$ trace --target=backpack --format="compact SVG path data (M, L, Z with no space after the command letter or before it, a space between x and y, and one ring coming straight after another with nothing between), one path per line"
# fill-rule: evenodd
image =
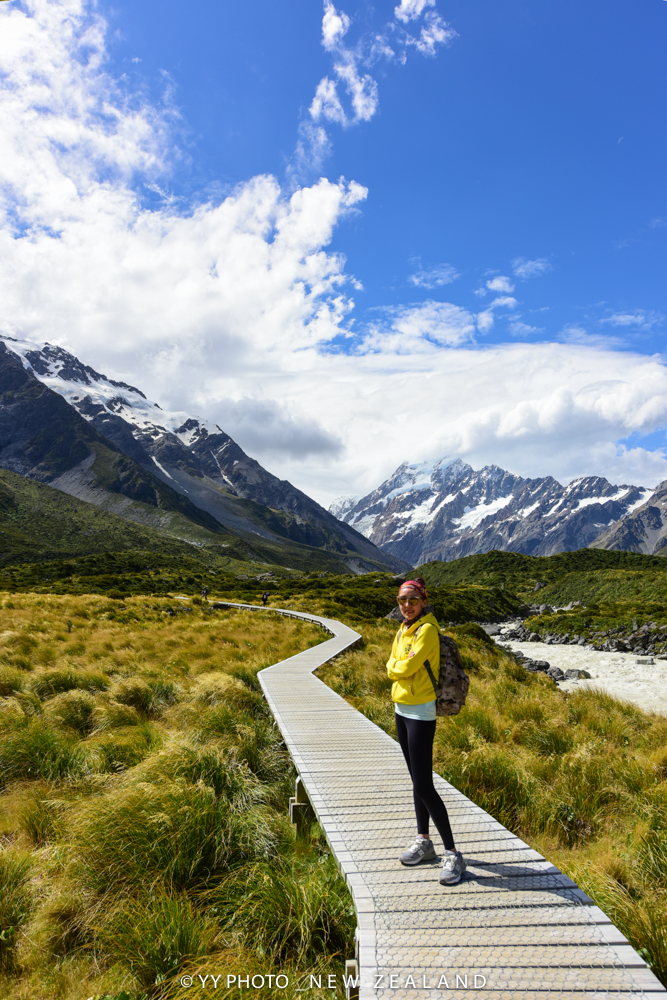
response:
M469 678L464 669L458 648L454 640L439 631L440 655L439 677L437 682L428 660L423 663L434 689L436 698L436 716L449 716L458 714L465 703L469 687ZM418 627L415 638L419 631Z

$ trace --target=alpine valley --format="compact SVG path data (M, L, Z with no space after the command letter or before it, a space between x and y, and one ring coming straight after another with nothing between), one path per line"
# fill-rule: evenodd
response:
M524 479L492 464L477 471L457 457L418 465L402 464L391 477L366 497L343 496L330 506L331 512L358 530L383 549L417 566L437 559L445 562L498 549L540 557L589 547L652 554L667 554L667 481L653 490L631 485L613 485L604 478L593 476L579 478L564 486L551 477Z
M196 546L243 549L249 559L295 569L341 572L402 571L408 568L402 559L382 550L351 526L339 520L298 489L268 472L217 426L184 413L167 413L131 385L107 378L57 346L19 341L6 336L0 338L0 467L43 485L39 500L44 511L55 509L47 493L54 489L105 512L99 525L125 520L146 531ZM14 511L25 508L25 490L6 478L4 488L17 493L10 501Z

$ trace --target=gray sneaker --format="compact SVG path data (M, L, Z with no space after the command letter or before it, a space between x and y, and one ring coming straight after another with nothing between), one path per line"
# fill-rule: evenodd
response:
M412 845L398 857L402 864L409 866L413 866L425 861L429 861L436 858L436 854L433 842L429 839L425 839L417 837Z
M450 851L448 850L444 852L444 858L443 867L439 876L439 882L443 885L454 885L460 882L462 876L466 869L466 863L460 851Z

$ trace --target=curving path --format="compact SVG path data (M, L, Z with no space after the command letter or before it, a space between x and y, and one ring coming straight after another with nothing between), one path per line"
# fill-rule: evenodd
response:
M412 791L399 744L315 677L312 671L359 642L360 635L340 622L315 615L268 609L316 623L332 635L327 641L260 671L258 677L314 811L351 892L357 915L357 953L360 1000L411 997L493 1000L540 1000L553 993L559 1000L664 999L665 990L617 928L576 884L438 775L435 783L448 808L457 844L467 858L468 872L460 885L446 889L438 884L439 864L403 868L396 857L415 835ZM262 611L258 606L218 602L219 606Z

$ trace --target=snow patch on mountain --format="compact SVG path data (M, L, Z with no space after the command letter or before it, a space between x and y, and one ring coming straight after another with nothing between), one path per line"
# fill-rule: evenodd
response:
M359 495L355 494L356 495L344 495L339 497L330 505L329 512L339 519L343 519L345 515L359 500Z
M487 504L483 502L474 508L465 507L463 516L460 518L453 518L451 522L458 526L457 530L461 531L470 528L475 528L486 517L495 513L500 510L511 502L513 498L511 494L505 497L501 497Z
M25 368L30 371L43 383L61 395L91 423L93 418L81 404L88 398L96 408L101 407L109 413L119 417L142 432L156 436L162 433L174 433L188 448L203 431L212 434L221 434L221 429L215 424L192 416L184 412L163 410L158 404L151 401L138 389L126 383L113 380L83 364L62 348L46 343L40 345L4 336L0 338L7 348L20 358Z

